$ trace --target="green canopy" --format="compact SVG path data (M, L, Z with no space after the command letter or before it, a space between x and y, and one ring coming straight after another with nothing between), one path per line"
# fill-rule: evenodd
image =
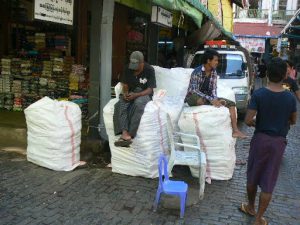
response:
M153 0L153 3L161 6L164 8L171 10L177 11L181 11L186 15L190 16L198 27L201 27L202 22L203 18L203 14L186 2L181 0Z
M202 4L201 4L199 0L153 0L154 4L162 6L162 7L170 10L181 11L185 14L191 17L195 23L199 28L201 27L203 18L203 14L205 14L215 25L221 32L227 36L232 39L235 39L231 32L226 31L223 26L219 23L208 9Z

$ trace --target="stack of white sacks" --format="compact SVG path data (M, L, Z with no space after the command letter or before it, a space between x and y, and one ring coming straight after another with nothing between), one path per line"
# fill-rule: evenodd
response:
M190 75L193 70L180 68L166 69L154 66L157 86L154 92L153 100L147 104L138 129L137 134L129 148L119 147L114 146L114 142L120 137L114 135L113 119L114 105L118 102L118 98L113 99L107 104L103 110L104 121L109 140L110 147L112 156L111 160L112 166L112 171L115 172L135 176L140 176L150 178L158 177L158 168L157 170L158 159L161 153L169 154L166 123L167 124L166 113L170 114L172 121L177 122L179 118L184 102L185 97L189 82ZM116 96L118 96L120 92L120 85L117 85L116 90Z
M80 163L81 124L81 111L78 105L74 103L66 101L59 101L53 100L47 97L45 97L40 100L32 104L24 110L25 114L27 126L27 143L28 141L27 150L27 160L41 166L58 171L70 171L77 167Z
M113 122L114 105L118 102L118 95L121 91L121 86L119 83L115 89L117 98L110 100L103 110L104 121L109 140L112 157L111 159L113 172L136 176L140 176L150 178L158 177L158 171L157 167L159 155L163 153L168 155L170 152L168 144L166 125L167 121L166 114L170 114L174 129L178 129L178 123L181 131L188 133L196 133L195 123L193 119L195 116L202 121L202 113L208 123L198 123L200 127L202 147L207 153L209 170L208 175L214 179L229 179L227 170L220 172L228 167L231 171L231 177L233 170L232 166L235 161L234 146L235 141L231 136L231 132L230 119L228 109L224 107L218 108L210 106L193 107L189 108L184 107L184 101L193 69L175 68L167 69L154 66L157 86L154 92L153 100L147 104L138 129L137 134L129 148L114 146L114 143L120 136L115 136ZM234 95L230 88L222 88L219 84L218 91L225 93L224 97L234 100ZM227 176L214 176L213 172L216 168L219 174L225 173ZM198 176L196 169L191 169L193 176ZM213 138L216 145L212 145L208 144ZM210 161L213 155L217 156L213 160L213 165ZM228 142L232 144L229 147L223 144ZM224 151L220 155L220 148ZM216 161L219 160L219 165Z

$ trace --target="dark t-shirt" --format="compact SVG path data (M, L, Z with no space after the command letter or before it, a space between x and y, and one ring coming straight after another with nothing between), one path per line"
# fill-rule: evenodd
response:
M294 92L294 93L299 90L299 88L296 81L290 77L286 78L288 79L283 80L283 88L285 88L287 90Z
M212 94L212 90L209 89L210 81L210 76L205 76L204 79L203 83L200 85L199 90L201 92L206 95L211 96Z
M288 91L274 92L266 88L261 88L253 92L248 108L257 111L256 120L255 133L259 133L258 132L267 134L271 136L279 136L286 137L289 129L289 124L288 122L291 114L297 111L296 106L296 100L292 93Z
M126 66L126 68L121 78L121 82L128 85L129 89L129 92L133 92L138 87L144 90L148 88L156 88L156 85L155 72L153 67L147 63L144 64L144 68L143 70L139 75L135 76L133 70L128 69L128 66Z

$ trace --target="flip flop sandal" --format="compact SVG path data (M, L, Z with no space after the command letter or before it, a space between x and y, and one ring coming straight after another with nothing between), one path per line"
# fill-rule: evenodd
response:
M262 216L263 225L268 225L268 224L267 220L263 217Z
M129 147L132 142L132 140L127 140L120 137L115 143L114 141L114 145L117 147Z
M255 216L255 214L249 212L247 208L247 204L244 203L243 202L239 208L239 210L247 215L251 216Z

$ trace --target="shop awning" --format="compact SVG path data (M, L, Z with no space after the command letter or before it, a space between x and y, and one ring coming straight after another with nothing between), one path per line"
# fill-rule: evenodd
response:
M283 29L281 32L282 36L285 37L297 39L300 39L300 9L298 9L294 16L291 19Z
M237 21L234 25L234 34L236 37L240 37L267 38L278 38L280 35L280 31L282 30L282 26L274 26L276 25L270 26L269 27L267 23L237 23Z
M216 20L210 11L206 9L206 7L202 4L201 4L199 0L153 0L153 3L161 6L169 10L181 11L185 14L191 17L195 23L199 28L201 28L203 19L203 14L209 18L213 23L216 27L218 29L225 35L230 38L234 40L236 40L235 39L231 32L226 31L222 25Z
M233 0L231 1L237 5L242 8L246 8L249 7L249 3L248 0Z

